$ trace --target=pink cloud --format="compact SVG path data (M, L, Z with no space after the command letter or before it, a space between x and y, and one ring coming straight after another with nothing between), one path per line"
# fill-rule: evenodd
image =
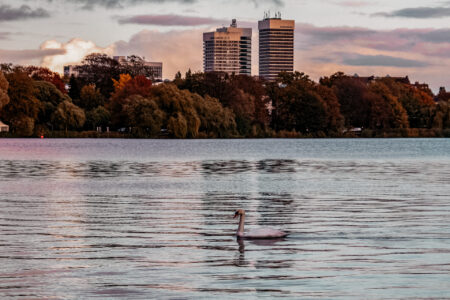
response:
M200 17L184 16L180 15L168 14L166 15L139 15L128 17L119 18L118 21L121 24L135 24L146 25L169 26L193 26L206 25L221 24L229 22L228 20Z

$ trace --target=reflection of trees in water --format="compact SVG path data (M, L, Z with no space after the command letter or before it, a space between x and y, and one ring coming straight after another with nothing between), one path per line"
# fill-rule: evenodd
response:
M230 161L206 161L202 162L202 170L203 174L208 175L217 175L234 174L252 171L253 169L253 163L248 161L228 160Z
M295 201L293 195L288 193L262 193L260 197L256 211L260 214L260 218L258 219L258 223L260 226L267 225L279 226L284 224L288 224L292 223L293 219L296 209Z
M209 175L219 175L234 174L246 172L265 173L294 173L300 165L299 161L294 160L274 159L268 159L264 160L256 161L255 162L244 160L225 160L209 161L205 161L201 163L202 167L202 173Z

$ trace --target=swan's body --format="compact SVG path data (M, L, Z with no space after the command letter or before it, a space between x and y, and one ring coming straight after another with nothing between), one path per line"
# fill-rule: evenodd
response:
M250 230L244 233L245 211L241 209L237 211L236 212L234 218L240 217L239 226L236 235L238 238L253 239L270 239L281 238L287 236L287 233L284 232L277 229L269 228L259 228Z

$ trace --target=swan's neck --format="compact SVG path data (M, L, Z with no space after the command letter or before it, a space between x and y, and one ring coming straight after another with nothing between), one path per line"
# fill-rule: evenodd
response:
M237 233L239 235L243 234L244 232L244 227L245 215L240 215L240 219L238 228Z

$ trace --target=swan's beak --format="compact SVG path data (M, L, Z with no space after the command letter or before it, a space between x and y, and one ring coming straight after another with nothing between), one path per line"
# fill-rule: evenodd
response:
M237 211L234 215L233 219L236 219L238 217L239 213Z

